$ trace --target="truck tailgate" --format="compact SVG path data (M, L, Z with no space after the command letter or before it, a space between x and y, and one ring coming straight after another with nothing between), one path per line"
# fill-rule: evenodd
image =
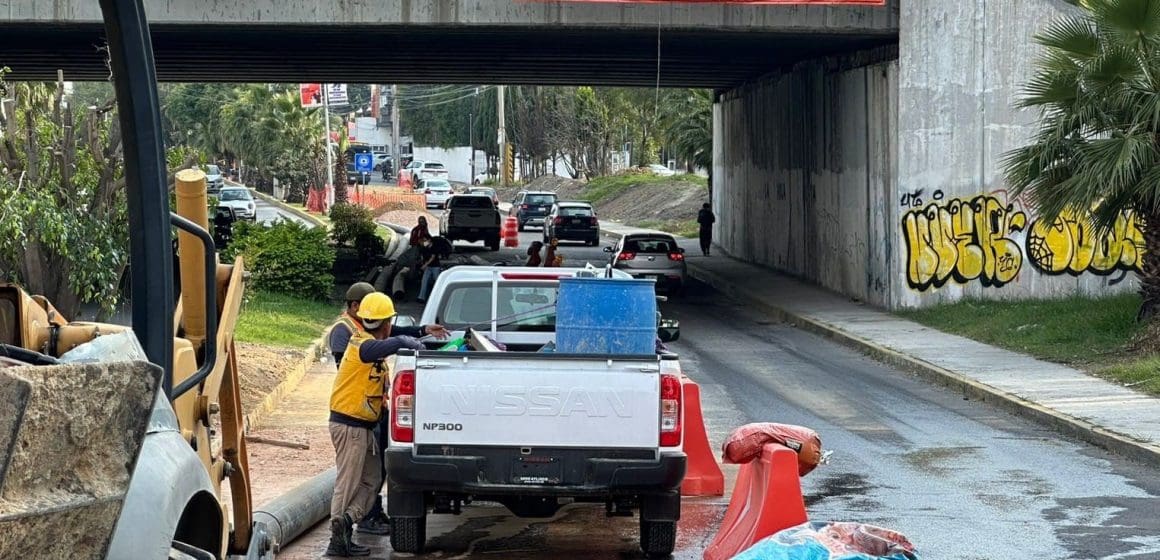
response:
M495 354L420 354L415 379L415 407L414 440L415 444L538 447L658 448L659 438L659 367L656 358L610 358L605 357L507 353Z

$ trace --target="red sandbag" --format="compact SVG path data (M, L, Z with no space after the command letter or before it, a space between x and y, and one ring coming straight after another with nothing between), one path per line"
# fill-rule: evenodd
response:
M803 476L815 469L822 459L822 447L820 437L814 430L800 426L774 423L753 423L739 427L732 432L723 445L723 457L727 463L740 464L747 463L760 456L763 446L769 443L778 443L798 453L799 476Z

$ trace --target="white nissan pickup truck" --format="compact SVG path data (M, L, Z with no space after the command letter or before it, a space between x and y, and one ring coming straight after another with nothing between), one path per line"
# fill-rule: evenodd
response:
M627 356L537 352L554 338L556 296L560 278L585 273L574 268L527 268L463 266L450 269L439 276L420 322L444 324L458 337L470 329L508 347L506 351L402 351L396 359L389 397L390 425L386 462L391 542L395 551L417 553L425 547L427 514L457 514L472 501L499 502L519 517L551 518L562 506L575 502L603 503L609 516L640 516L640 547L649 557L667 557L673 551L680 510L679 488L686 469L682 430L684 413L678 357L668 352Z

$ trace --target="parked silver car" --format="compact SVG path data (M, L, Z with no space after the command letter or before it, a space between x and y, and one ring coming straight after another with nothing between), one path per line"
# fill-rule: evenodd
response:
M635 278L651 278L657 282L657 290L672 294L681 293L687 281L687 270L684 251L671 235L656 233L625 235L614 247L606 247L604 251L611 254L610 260L613 267L630 274Z

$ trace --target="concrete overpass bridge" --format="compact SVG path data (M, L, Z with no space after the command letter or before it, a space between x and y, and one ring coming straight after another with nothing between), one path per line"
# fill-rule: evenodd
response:
M483 83L654 86L660 37L660 85L715 88L713 199L718 216L716 239L729 254L801 277L851 297L886 307L916 306L968 296L1003 298L1098 292L1132 287L1137 231L1128 224L1096 260L1066 223L1041 224L1027 202L1007 196L999 162L1002 154L1028 141L1035 115L1012 108L1022 84L1030 77L1035 53L1031 38L1045 23L1073 8L1062 0L889 0L885 7L584 3L519 0L181 0L148 0L159 79L173 81L314 81L400 83ZM10 0L0 3L0 63L12 67L15 79L53 79L59 67L72 79L104 79L98 6L89 0Z
M158 79L173 81L336 81L390 83L483 83L653 86L656 81L659 38L662 86L731 87L804 59L897 42L897 0L890 7L758 6L666 3L660 4L590 3L525 0L155 0L145 2L153 34ZM54 78L57 67L76 78L102 79L107 75L97 48L104 41L99 6L90 0L11 0L0 4L0 51L17 78Z

